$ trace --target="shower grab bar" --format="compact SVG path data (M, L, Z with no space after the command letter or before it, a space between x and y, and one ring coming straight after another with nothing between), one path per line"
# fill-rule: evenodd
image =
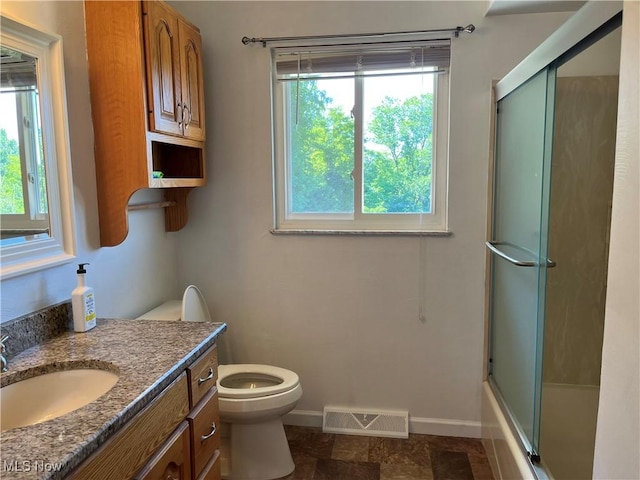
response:
M498 248L498 246L502 245L506 245L523 250L522 248L516 246L506 242L488 241L485 244L489 250L498 256L504 259L517 266L526 267L532 267L540 265L538 262L532 261L518 260L512 257ZM556 262L550 259L546 259L546 268L552 268L556 266Z

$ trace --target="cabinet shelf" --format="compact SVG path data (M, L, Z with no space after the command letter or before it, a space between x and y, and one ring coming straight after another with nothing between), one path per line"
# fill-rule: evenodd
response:
M205 184L205 172L203 150L200 143L185 139L178 139L154 133L147 133L148 139L147 146L149 169L151 176L149 180L149 187L154 188L185 187L197 187ZM153 178L153 172L161 172L163 176L159 178Z

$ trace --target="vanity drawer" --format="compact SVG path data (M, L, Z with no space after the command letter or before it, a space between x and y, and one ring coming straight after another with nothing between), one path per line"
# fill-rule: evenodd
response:
M183 480L191 480L190 433L188 421L184 421L161 447L147 464L134 478L136 480L164 480L168 479Z
M217 390L213 388L187 416L191 432L191 445L192 467L194 477L198 477L205 467L216 454L219 453L220 443L220 434L218 422L219 417L218 396Z
M205 467L201 474L197 478L197 480L221 480L221 456L220 451L217 451L213 458L209 462Z
M217 352L215 344L187 369L189 387L190 407L194 408L198 403L209 391L213 387L215 387L218 373Z

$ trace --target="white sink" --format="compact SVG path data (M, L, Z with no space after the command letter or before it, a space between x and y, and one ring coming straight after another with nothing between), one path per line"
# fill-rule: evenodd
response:
M92 402L110 390L116 383L119 375L111 371L96 369L72 369L43 374L8 385L0 389L0 432L19 427L37 424L63 415L78 409Z

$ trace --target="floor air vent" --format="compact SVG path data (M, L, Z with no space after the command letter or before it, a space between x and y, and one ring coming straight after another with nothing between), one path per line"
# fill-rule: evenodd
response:
M380 411L329 407L325 407L323 413L323 432L357 435L403 438L408 438L408 411Z

